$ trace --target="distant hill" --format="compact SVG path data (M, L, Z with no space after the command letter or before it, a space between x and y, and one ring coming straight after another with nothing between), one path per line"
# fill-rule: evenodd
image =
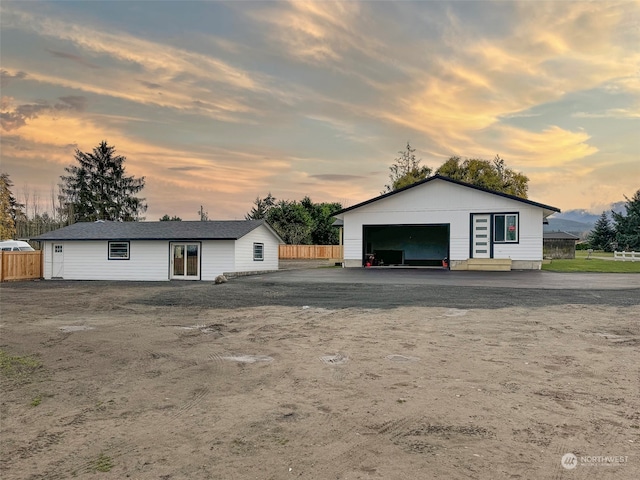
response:
M549 225L544 225L544 231L549 232L562 231L574 234L584 239L592 229L599 218L601 214L592 213L584 209L576 209L556 214L548 218ZM612 221L611 210L619 213L625 213L625 201L613 203L606 211Z
M593 213L583 209L575 209L573 210L569 210L565 212L553 215L553 218L578 222L588 224L595 224L602 213ZM610 220L612 219L610 211L612 210L618 213L625 213L625 206L626 202L623 201L612 204L608 209L605 210L608 214Z
M544 225L544 232L558 232L558 231L570 233L579 237L582 239L592 230L594 223L588 223L552 217L553 218L548 218L548 225ZM597 221L598 216L596 216Z
M574 209L576 210L571 210L561 213L553 215L553 219L560 220L565 220L567 221L593 225L597 221L601 214L595 214L591 213L586 210L582 209Z

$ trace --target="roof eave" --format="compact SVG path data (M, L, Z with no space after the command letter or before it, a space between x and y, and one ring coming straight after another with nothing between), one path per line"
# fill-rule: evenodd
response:
M456 180L440 175L435 175L397 190L392 191L344 209L336 212L333 216L337 218L343 218L338 216L347 212L378 201L388 197L394 195L437 179L481 191L538 207L543 209L545 218L554 213L560 213L560 209L555 207L543 204L527 199L504 193L491 190L464 182Z

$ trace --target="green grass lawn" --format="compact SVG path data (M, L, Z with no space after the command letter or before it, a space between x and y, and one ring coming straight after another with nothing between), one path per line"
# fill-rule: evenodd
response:
M553 259L550 264L542 264L542 270L565 272L590 272L613 273L640 273L640 261L633 262L629 261L620 261L606 260L594 258L588 259L584 256L576 256L576 259ZM601 256L599 253L597 256Z
M605 252L601 250L595 250L591 253L591 257L608 257L613 258L614 255L613 252ZM585 258L589 256L588 252L585 250L576 250L576 258Z

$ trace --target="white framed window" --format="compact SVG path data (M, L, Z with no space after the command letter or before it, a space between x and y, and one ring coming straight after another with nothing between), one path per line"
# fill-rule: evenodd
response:
M518 243L519 239L519 235L518 214L494 214L494 242L499 243Z
M253 260L256 261L263 261L264 259L264 244L262 243L254 243L253 246Z
M63 252L63 248L62 245L55 245L54 248L54 252L57 253L61 253Z
M117 242L108 242L108 260L129 260L129 254L130 246L129 242Z

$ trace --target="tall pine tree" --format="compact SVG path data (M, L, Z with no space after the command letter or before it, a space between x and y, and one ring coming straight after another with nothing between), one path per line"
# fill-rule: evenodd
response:
M611 242L615 239L615 233L610 223L606 212L602 212L600 217L589 234L587 239L591 248L596 250L611 251L613 250Z
M274 207L276 203L276 198L269 192L267 196L262 199L258 196L254 201L254 205L249 213L245 215L245 220L254 220L265 219L268 214L270 209Z
M16 234L16 221L19 216L24 216L22 209L23 205L19 204L16 199L11 190L13 183L10 179L8 173L0 173L0 240L13 239Z
M628 251L640 251L640 190L638 190L631 199L624 197L627 201L625 208L627 213L623 214L612 212L614 222L615 236L615 240L619 248Z
M133 221L143 219L139 216L146 211L147 207L143 198L135 197L145 186L144 177L140 178L125 175L124 163L127 158L115 154L115 147L109 145L104 140L90 153L84 153L77 149L74 157L78 164L64 168L68 175L61 177L61 202L64 212L70 217L69 222L105 220L120 221Z

